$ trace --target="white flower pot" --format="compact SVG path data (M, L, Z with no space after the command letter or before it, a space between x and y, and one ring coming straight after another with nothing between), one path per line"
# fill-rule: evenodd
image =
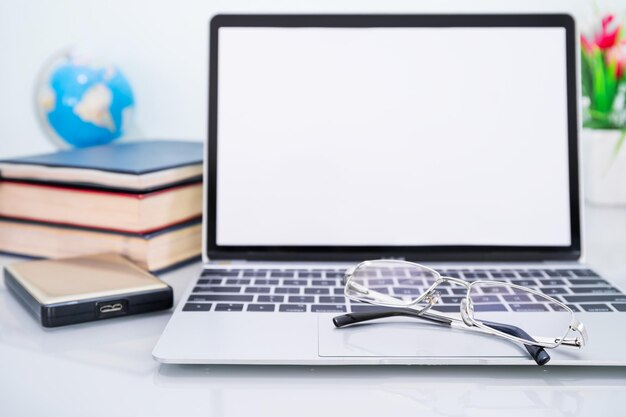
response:
M586 201L592 204L610 206L626 206L626 142L616 155L615 148L621 134L620 130L607 130L583 129L582 136L584 194Z

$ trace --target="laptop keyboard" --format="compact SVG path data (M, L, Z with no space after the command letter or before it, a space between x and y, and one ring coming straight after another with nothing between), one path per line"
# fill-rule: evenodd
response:
M374 311L382 308L346 299L342 283L345 270L337 269L234 269L204 269L182 311L261 312L273 312L294 313L313 312L338 313ZM438 271L443 275L471 281L478 280L498 280L538 290L566 304L575 312L626 312L626 295L590 269L449 269ZM472 297L476 311L509 311L528 312L549 311L553 308L540 297L535 299L530 295L505 291L500 287L483 287L481 292ZM402 270L385 271L381 270L378 276L369 277L368 287L401 298L414 298L425 291L434 282L402 274ZM441 301L431 308L443 312L459 312L460 302L467 290L444 285L437 288L441 295Z

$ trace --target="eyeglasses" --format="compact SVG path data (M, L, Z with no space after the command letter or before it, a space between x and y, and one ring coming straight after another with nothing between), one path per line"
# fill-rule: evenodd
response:
M510 283L488 280L467 281L453 277L443 276L433 269L411 262L391 260L364 261L346 272L344 279L344 293L349 299L383 307L380 311L364 313L351 313L333 318L334 326L341 327L360 322L395 316L405 316L501 337L511 341L523 344L539 365L547 362L549 356L542 348L555 348L561 345L582 348L587 340L586 329L569 307L558 300L539 291ZM503 315L507 310L506 303L524 312ZM393 277L398 281L393 285ZM450 313L460 313L460 317ZM391 288L394 294L388 293Z

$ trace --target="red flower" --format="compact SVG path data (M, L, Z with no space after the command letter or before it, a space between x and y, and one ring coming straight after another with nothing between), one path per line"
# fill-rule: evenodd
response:
M590 54L593 52L593 48L595 47L595 44L589 41L585 36L586 35L581 34L581 44L583 49L585 53Z
M616 63L616 71L615 75L617 80L620 80L624 74L626 67L626 41L622 41L621 45L617 45L612 48L606 52L606 58L607 66L614 62Z
M596 34L595 39L595 43L601 50L605 50L610 48L616 45L621 25L617 24L615 20L614 15L606 15L602 20L602 28L601 32ZM615 26L612 30L608 28L614 20L616 23Z
M612 48L618 44L621 26L617 21L613 15L608 15L602 18L600 31L593 36L593 40L591 41L583 35L581 35L581 44L585 53L591 53L596 47L603 51Z

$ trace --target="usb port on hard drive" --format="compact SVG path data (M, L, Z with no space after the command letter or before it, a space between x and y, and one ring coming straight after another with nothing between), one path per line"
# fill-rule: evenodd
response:
M123 305L120 303L116 303L114 304L108 304L100 306L99 311L100 309L100 313L110 313L119 311L123 310Z
M109 316L121 315L127 312L127 300L114 300L116 301L101 302L96 305L98 317L103 318Z

